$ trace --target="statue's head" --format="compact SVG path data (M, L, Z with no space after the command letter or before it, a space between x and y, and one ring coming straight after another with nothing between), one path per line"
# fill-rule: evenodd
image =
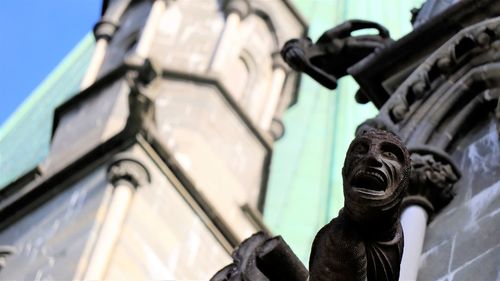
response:
M354 221L370 225L382 223L388 220L397 218L401 202L408 184L410 168L410 159L408 150L396 135L386 131L374 129L360 133L352 142L347 152L342 172L343 176L345 205L344 210Z

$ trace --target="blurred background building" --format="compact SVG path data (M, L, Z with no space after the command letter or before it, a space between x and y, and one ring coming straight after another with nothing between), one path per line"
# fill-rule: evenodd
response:
M315 40L327 29L353 18L368 19L385 25L396 40L412 31L411 9L422 7L413 24L418 27L449 6L451 1L396 1L343 0L245 1L139 1L104 1L101 20L95 27L35 91L0 130L0 196L2 280L49 279L97 279L130 280L152 279L205 280L229 262L232 249L252 233L260 230L282 235L305 264L315 233L336 214L343 204L341 170L345 153L358 125L380 112L372 103L357 105L353 94L359 88L352 77L343 78L335 91L327 90L308 77L301 77L282 62L278 52L286 40L307 35ZM497 137L495 145L476 151L481 159L490 155L492 159L477 167L489 180L475 191L466 191L470 183L459 182L463 187L458 196L430 225L422 256L420 280L465 280L485 264L484 280L498 275L498 240L494 234L497 224L499 154ZM494 8L489 16L481 15L448 33L437 29L441 43L433 44L411 65L411 53L398 64L408 68L395 80L401 82L421 63L457 32L468 25L496 15ZM481 119L481 130L473 139L489 136L490 123ZM458 222L466 218L473 227L461 230ZM464 159L461 166L475 167ZM459 159L465 152L460 151L452 157Z

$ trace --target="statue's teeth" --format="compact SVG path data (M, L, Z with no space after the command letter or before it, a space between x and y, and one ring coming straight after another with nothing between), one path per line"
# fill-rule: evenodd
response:
M372 176L376 178L382 182L384 182L383 178L379 173L372 171L358 171L355 176L357 177L361 175L365 175Z
M373 176L380 180L381 181L383 181L383 179L378 173L370 171L365 172L369 175Z

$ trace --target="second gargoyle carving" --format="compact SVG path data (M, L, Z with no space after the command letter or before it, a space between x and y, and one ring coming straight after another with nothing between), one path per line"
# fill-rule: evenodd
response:
M349 20L327 31L314 43L308 38L293 39L286 42L281 51L282 58L295 70L300 71L305 73L327 88L334 89L337 87L337 80L347 74L347 69L361 60L376 50L383 48L392 41L386 28L377 23L363 20ZM379 33L375 35L352 35L356 31L367 29L376 29Z

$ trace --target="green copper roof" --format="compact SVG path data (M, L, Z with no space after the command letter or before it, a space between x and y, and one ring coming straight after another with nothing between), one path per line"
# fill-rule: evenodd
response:
M337 89L333 91L327 90L311 79L303 76L298 103L286 112L284 120L286 128L285 137L275 144L264 214L264 219L274 233L282 235L302 260L307 262L312 241L317 231L337 214L343 203L341 170L347 148L354 135L355 128L363 121L376 115L377 111L372 104L360 105L355 102L354 95L358 87L351 77L342 78ZM371 0L314 0L293 0L293 2L309 22L309 36L315 41L326 30L349 19L364 19L379 22L390 30L392 38L397 39L411 31L410 10L415 7L420 7L423 0L400 1L396 0L375 1Z
M93 52L94 38L89 33L66 57L44 81L39 85L0 129L0 189L4 187L37 166L46 156L49 150L53 119L53 112L56 107L78 92L80 81L84 74Z

